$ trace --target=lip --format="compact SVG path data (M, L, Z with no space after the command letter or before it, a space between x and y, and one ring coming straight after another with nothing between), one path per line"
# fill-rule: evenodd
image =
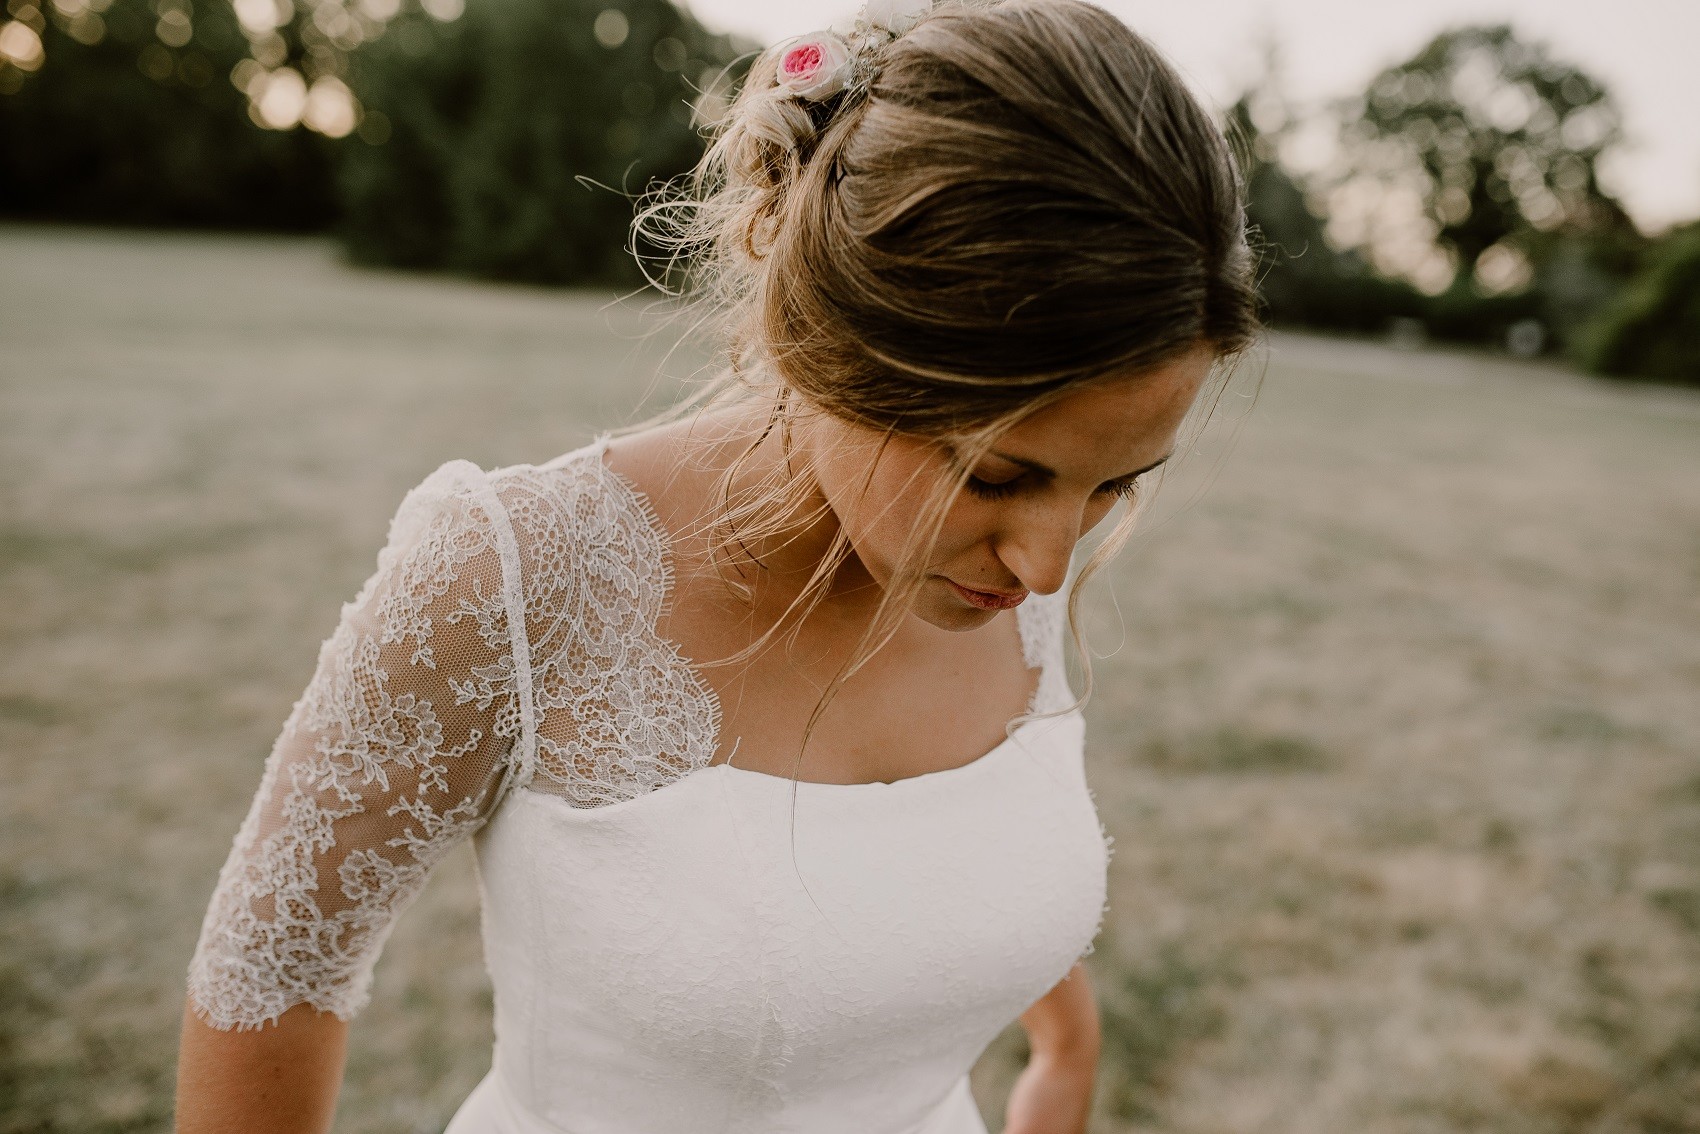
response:
M1024 590L1012 594L1001 592L990 592L969 589L947 579L952 588L968 603L982 609L1000 610L1012 608L1024 601L1029 592Z

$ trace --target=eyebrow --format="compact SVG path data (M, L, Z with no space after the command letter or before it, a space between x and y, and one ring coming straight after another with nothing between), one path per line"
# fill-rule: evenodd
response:
M1055 471L1039 462L993 450L990 455L1020 466L1042 477L1049 478L1056 476ZM1113 478L1105 483L1118 482L1132 480L1161 466L1175 454L1171 451L1149 465L1119 477Z

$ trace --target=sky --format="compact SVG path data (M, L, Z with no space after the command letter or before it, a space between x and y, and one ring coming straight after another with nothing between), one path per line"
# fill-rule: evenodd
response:
M1095 0L1145 35L1165 53L1201 98L1220 108L1231 103L1261 66L1261 44L1273 36L1284 60L1285 88L1298 107L1318 106L1323 98L1360 92L1377 70L1411 56L1440 30L1463 23L1510 23L1521 38L1546 43L1553 55L1594 75L1614 93L1623 116L1626 142L1601 168L1601 180L1648 233L1700 216L1700 0L1408 0L1399 4L1370 0ZM858 5L834 0L684 0L704 24L718 31L738 31L766 43L849 20Z

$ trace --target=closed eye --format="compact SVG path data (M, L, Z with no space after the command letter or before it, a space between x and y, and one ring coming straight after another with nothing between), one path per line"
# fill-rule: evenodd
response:
M1108 482L1098 488L1097 492L1111 494L1124 499L1133 500L1138 494L1138 477L1118 481Z
M983 499L1002 499L1022 491L1027 478L1024 474L1007 481L990 482L971 475L965 482L965 487L973 494ZM1101 495L1109 495L1132 500L1137 494L1137 476L1117 481L1111 481L1099 486L1096 492Z

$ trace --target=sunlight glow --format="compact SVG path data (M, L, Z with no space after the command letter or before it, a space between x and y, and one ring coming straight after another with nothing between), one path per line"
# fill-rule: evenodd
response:
M44 59L44 51L42 41L36 30L16 19L0 26L0 56L20 69L26 71L34 71L40 67Z

